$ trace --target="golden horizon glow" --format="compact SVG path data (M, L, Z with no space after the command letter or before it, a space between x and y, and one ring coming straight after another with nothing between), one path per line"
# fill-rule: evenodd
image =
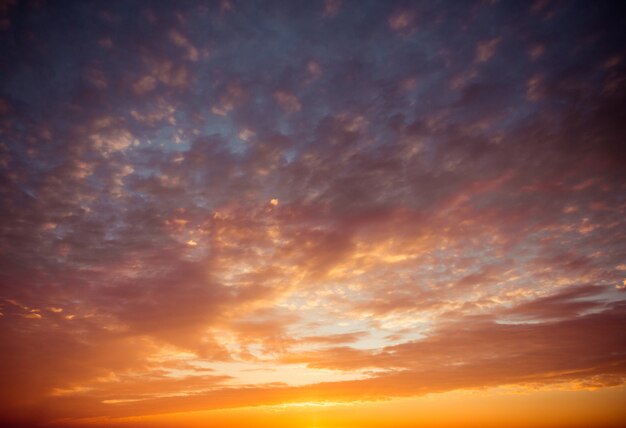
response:
M113 427L148 426L231 427L246 426L251 423L261 427L322 428L365 428L383 426L388 423L398 427L426 426L439 428L460 426L475 427L497 427L506 424L511 427L522 427L538 425L549 426L589 427L618 425L624 416L620 407L625 393L624 386L609 388L596 395L590 391L569 389L561 390L547 389L541 390L510 386L477 390L462 390L409 398L398 398L379 401L337 402L300 402L272 405L244 406L236 408L149 415L114 419L107 418L62 422L70 426L109 426ZM594 400L596 407L587 406L589 400Z

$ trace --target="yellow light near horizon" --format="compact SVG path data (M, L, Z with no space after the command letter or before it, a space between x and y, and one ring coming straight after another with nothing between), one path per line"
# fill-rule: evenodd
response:
M139 417L99 420L93 420L87 425L99 427L143 427L236 428L384 428L388 427L403 428L427 427L432 428L493 428L505 426L511 428L526 428L537 427L548 428L565 426L575 428L602 426L617 427L624 419L623 403L626 396L626 387L613 387L594 391L582 390L577 391L537 390L519 387L465 390L425 395L420 397L400 398L371 402L326 402L322 400L216 410L187 412Z

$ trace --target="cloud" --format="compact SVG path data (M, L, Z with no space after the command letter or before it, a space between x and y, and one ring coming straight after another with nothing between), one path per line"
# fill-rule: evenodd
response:
M599 388L624 383L624 192L624 36L614 6L477 4L451 8L436 4L334 2L203 5L194 1L176 6L141 2L113 5L68 2L64 7L28 2L2 9L0 47L5 58L0 86L0 364L3 392L0 422L47 423L64 418L132 415L313 400L368 400L510 384Z
M479 63L488 61L495 53L496 49L500 42L500 38L493 38L479 42L476 48L475 62Z

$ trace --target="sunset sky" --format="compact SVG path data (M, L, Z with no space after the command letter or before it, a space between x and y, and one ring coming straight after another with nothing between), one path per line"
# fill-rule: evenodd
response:
M0 427L190 427L237 428L626 427L626 17L619 1L216 1L0 1Z

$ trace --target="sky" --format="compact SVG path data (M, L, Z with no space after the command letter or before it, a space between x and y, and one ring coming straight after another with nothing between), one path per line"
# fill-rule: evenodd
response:
M460 427L617 427L626 425L626 110L626 19L619 2L567 1L140 1L0 1L0 427L246 427L299 428Z

